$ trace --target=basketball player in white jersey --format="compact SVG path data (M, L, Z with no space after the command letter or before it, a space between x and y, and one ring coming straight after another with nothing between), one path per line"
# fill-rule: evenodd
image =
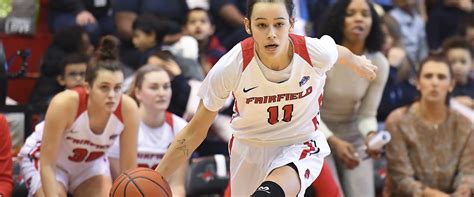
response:
M138 137L138 146L137 150L138 154L137 161L139 167L143 167L155 169L178 132L188 123L185 120L171 113L166 111L170 103L172 92L170 78L167 72L158 65L146 65L137 70L129 92L129 95L139 103L139 111L140 123ZM185 180L188 166L186 162L173 175L169 183L172 190L173 196L180 197L178 196L186 197L185 184ZM116 141L108 153L110 160L112 174L114 178L118 176L120 152L118 140Z
M30 196L40 197L45 196L58 196L65 197L69 193L78 196L90 197L97 196L107 197L111 186L110 168L106 153L119 136L121 144L120 165L120 172L136 167L136 154L137 132L139 122L137 105L130 97L121 94L121 85L124 78L120 63L117 59L118 39L107 35L102 41L96 57L86 71L86 85L72 90L67 90L56 95L51 102L46 114L45 121L37 125L34 132L26 141L20 152L21 162L21 169L27 184Z
M336 45L332 37L324 36L320 39L300 36L292 34L294 22L292 0L248 0L248 15L245 21L246 30L252 36L238 44L219 60L206 77L200 90L201 102L195 115L188 125L179 133L157 168L158 172L168 178L177 167L176 163L183 163L203 140L218 111L222 106L230 93L235 97L234 115L231 123L234 133L229 145L231 161L231 196L304 196L304 191L319 175L324 159L330 152L325 136L318 130L319 110L327 71L336 63L345 65L359 75L370 80L374 79L377 67L373 65L366 58L352 54L347 48Z

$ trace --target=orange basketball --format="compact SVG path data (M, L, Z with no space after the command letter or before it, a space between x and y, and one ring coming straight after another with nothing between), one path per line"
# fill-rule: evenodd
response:
M121 174L114 182L111 189L110 194L111 197L147 197L151 196L162 197L171 197L172 195L171 188L167 182L159 173L154 170L147 168L143 168L139 168L131 169Z

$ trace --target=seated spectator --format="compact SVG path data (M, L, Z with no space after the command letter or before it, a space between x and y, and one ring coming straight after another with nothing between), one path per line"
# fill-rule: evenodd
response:
M0 147L0 197L10 197L13 189L12 170L12 147L10 135L7 121L4 116L0 114L0 142L1 140Z
M199 53L199 59L205 75L206 75L215 63L226 53L226 49L222 46L217 36L214 36L215 28L212 18L207 11L201 8L194 8L189 11L187 15L186 20L184 27L184 33L190 35L198 41Z
M158 65L145 65L138 70L135 75L133 85L129 91L129 95L136 100L139 105L140 126L138 132L137 162L139 167L143 167L155 169L165 153L176 135L187 123L185 120L171 113L166 111L171 100L172 91L170 79L167 72ZM186 175L188 165L185 164L175 173L169 182L174 196L186 197L185 184ZM117 140L110 149L109 154L112 175L115 179L120 173L120 167L119 163L120 153L120 142Z
M384 192L393 196L460 196L467 197L472 195L474 190L474 135L473 123L457 112L449 108L448 104L449 94L454 88L455 83L450 65L444 57L439 55L433 55L421 62L417 77L417 89L420 93L419 99L409 106L401 107L390 114L386 122L386 128L392 135L391 141L387 146L386 154L388 161L388 175L386 187Z
M446 39L457 34L462 24L464 24L469 12L472 12L473 5L472 1L460 0L443 0L440 4L429 13L429 17L426 25L427 39L430 50L436 50L440 49L443 42Z
M186 111L191 91L191 87L189 84L189 80L185 78L179 65L176 61L175 57L168 51L159 51L152 55L148 59L148 64L156 65L160 65L168 74L171 80L171 84L172 94L170 103L167 110L172 113L177 115L183 117Z
M56 32L65 27L77 25L82 26L90 36L92 43L97 44L100 37L104 35L115 33L115 26L112 15L111 4L109 0L51 0L47 2L49 6L48 15L49 24L51 32Z
M35 100L32 104L39 109L46 110L52 98L58 93L66 89L72 89L79 86L82 86L84 82L84 79L87 67L88 57L76 53L65 56L59 64L57 68L58 75L55 78L56 82L54 86L55 88L48 92L48 91L37 92L34 98L39 100ZM39 88L49 88L47 87L39 86Z
M452 37L443 42L443 50L446 54L447 58L449 62L452 66L454 80L455 78L456 85L451 95L460 103L464 105L469 108L474 109L474 80L469 77L470 72L473 65L473 61L472 60L474 52L467 42L463 37Z
M54 34L53 40L51 46L50 45L43 57L43 62L40 68L41 74L34 87L29 102L36 109L45 111L48 103L49 97L65 89L58 82L56 78L64 73L60 72L63 70L61 64L65 57L71 54L79 54L86 57L92 55L94 48L90 42L88 34L79 26L73 26L62 29Z
M140 66L145 64L149 56L155 52L160 50L163 44L163 37L167 34L168 30L167 22L154 16L150 14L145 14L136 18L132 26L133 30L133 34L132 41L135 48L132 52L123 53L122 61L128 66L136 70Z
M402 34L397 21L392 16L385 14L381 19L381 26L382 30L385 34L385 40L382 49L383 54L387 57L390 68L388 79L383 92L382 99L377 112L377 120L383 123L391 111L397 108L410 103L415 99L416 95L415 81L416 75L416 69L413 64L411 64L407 56L407 52L404 48L404 45L401 39Z
M468 17L466 21L466 22L461 30L463 35L470 45L471 48L474 49L474 12L471 12ZM473 66L474 68L474 65Z
M422 17L417 11L417 4L416 0L394 0L395 5L394 9L390 10L389 15L393 17L397 21L399 25L399 29L401 32L401 36L400 38L404 45L404 49L406 50L408 58L412 64L418 65L419 61L423 59L427 56L428 52L428 48L426 35L425 28L425 22Z
M244 29L244 13L246 13L247 7L247 1L223 0L201 1L188 1L187 2L189 9L200 8L206 10L213 19L212 23L216 26L214 35L218 37L225 49L231 49L233 46L249 36Z
M179 25L183 23L185 15L188 11L188 7L185 1L154 0L144 0L140 1L134 0L111 0L114 12L115 23L117 27L117 32L120 36L122 40L129 40L133 37L133 32L132 25L138 16L146 13L151 14L164 19L170 21L170 32L167 32L167 37L165 43L172 43L178 39L172 37L180 37L181 30Z
M165 20L156 17L150 14L146 14L138 17L133 24L133 39L132 39L135 50L123 54L123 60L125 64L134 69L138 69L139 66L146 64L148 58L156 52L168 48L166 49L174 50L173 55L179 57L179 61L183 74L187 78L192 78L200 80L203 78L203 73L201 68L197 61L197 42L194 38L187 36L182 38L183 42L178 42L174 44L181 45L185 44L189 37L191 39L195 42L196 48L196 60L191 58L187 58L183 51L179 49L184 46L169 46L164 49L163 42L164 38L169 29ZM193 48L191 44L190 48Z

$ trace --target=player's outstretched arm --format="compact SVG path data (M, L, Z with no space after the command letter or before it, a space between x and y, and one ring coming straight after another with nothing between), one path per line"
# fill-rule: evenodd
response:
M217 112L210 111L206 108L201 100L197 110L195 114L189 123L182 130L176 137L173 141L170 147L156 169L158 172L168 180L175 170L181 166L185 162L187 162L187 160L195 149L199 146L206 137L209 129L211 125L217 114Z
M350 50L345 47L338 45L337 44L338 55L339 53L338 59L336 63L339 64L346 65L350 66L353 71L358 75L361 77L366 78L370 80L374 80L376 77L377 70L377 66L373 65L370 60L368 60L365 56L361 56L353 54Z

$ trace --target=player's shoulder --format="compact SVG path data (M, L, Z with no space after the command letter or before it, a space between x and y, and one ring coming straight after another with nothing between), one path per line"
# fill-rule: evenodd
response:
M243 51L247 49L245 48L252 47L253 47L253 43L252 46L248 45L246 40L245 40L238 43L233 47L224 55L220 58L226 60L226 63L232 63L232 61L238 61L243 59ZM253 48L252 49L253 51Z
M125 94L123 94L122 97L122 114L127 114L131 112L135 113L138 109L138 106L135 100L134 100L129 96Z
M50 106L55 106L60 107L65 109L69 108L73 109L78 107L80 100L80 96L78 92L74 90L64 90L53 97L50 103Z

